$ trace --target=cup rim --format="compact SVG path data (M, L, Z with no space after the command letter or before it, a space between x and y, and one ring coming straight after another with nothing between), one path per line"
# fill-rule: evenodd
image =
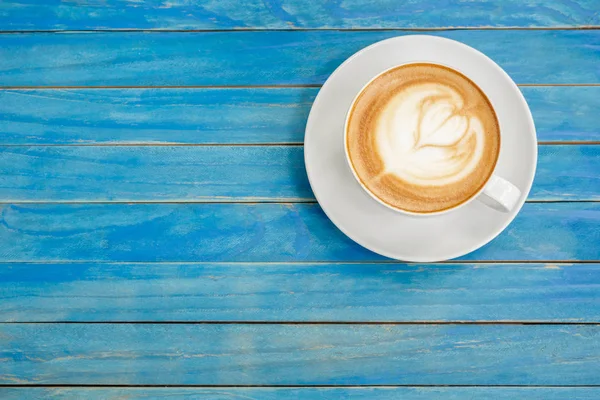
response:
M358 175L350 158L347 142L349 118L356 102L365 89L375 80L389 71L403 66L415 64L430 64L440 66L456 72L464 76L476 86L484 95L490 104L499 124L499 118L493 104L487 93L465 73L459 69L436 61L424 61L416 60L395 65L384 70L378 73L362 86L353 99L346 113L344 124L344 130L343 141L345 158L354 178L368 195L382 205L396 212L411 216L422 217L428 217L439 216L459 209L469 204L477 198L484 190L487 184L495 174L499 158L499 150L492 171L487 178L484 184L466 200L452 207L441 210L430 212L418 212L410 211L396 207L385 202L373 193L362 181ZM499 128L500 142L501 144L501 131Z

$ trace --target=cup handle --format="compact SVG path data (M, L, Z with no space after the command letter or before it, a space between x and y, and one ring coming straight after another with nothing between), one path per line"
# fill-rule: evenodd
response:
M478 199L493 209L504 212L510 212L516 205L521 195L521 191L513 184L503 178L493 174L490 179L479 196Z

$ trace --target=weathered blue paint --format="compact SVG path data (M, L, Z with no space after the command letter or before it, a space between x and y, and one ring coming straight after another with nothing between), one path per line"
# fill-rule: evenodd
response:
M305 171L302 147L272 146L158 147L94 147L10 147L0 147L0 199L7 201L27 200L126 201L277 201L314 200Z
M217 143L221 144L242 143L298 143L303 141L304 129L312 103L319 89L315 88L228 89L117 89L87 90L83 89L61 90L0 90L0 120L1 144L24 144L161 143ZM581 92L576 94L565 94L575 109L580 110L585 106L582 96L591 102L600 101L595 94ZM545 115L549 112L561 112L559 107L547 103L552 100L552 94L542 94L540 100L535 102ZM577 125L571 133L578 137L590 137L579 128L586 123ZM558 117L556 124L565 118Z
M35 147L0 146L0 200L5 202L18 201L153 201L203 202L210 201L315 201L305 171L302 147L294 146L140 146L65 146ZM529 200L600 200L600 145L544 145L539 148L538 168Z
M178 143L203 144L303 143L306 119L319 88L171 89L140 89L0 90L0 119L1 145L14 144L47 144ZM600 86L570 87L559 86L531 87L520 87L532 110L539 141L600 141L600 134L597 124L597 111L600 107Z
M349 384L360 385L383 384L546 385L600 385L597 363L600 354L600 326L508 325L300 325L192 324L0 324L0 383L73 384L133 384L282 385Z
M600 264L449 264L437 265L309 263L29 263L0 264L0 322L71 321L310 321L398 322L459 321L600 322Z
M541 146L538 171L530 199L560 203L528 203L513 224L496 240L462 260L492 261L519 260L527 263L411 265L392 263L352 243L329 222L316 204L220 204L231 201L288 202L313 200L304 172L301 147L156 147L47 147L43 145L102 144L301 144L305 121L318 87L281 88L277 85L319 85L347 56L375 41L411 32L375 30L382 28L528 27L583 27L600 24L596 0L391 1L212 0L204 1L65 1L10 0L0 3L0 30L226 30L221 32L127 32L63 34L0 34L0 185L0 229L0 322L57 321L286 321L421 322L425 325L109 324L0 324L0 384L43 384L374 385L598 385L599 325L435 325L435 321L600 322L598 263L576 263L600 259L600 203L562 202L599 199L598 87L521 87L533 111L540 141L591 141L597 144ZM412 387L382 388L0 388L0 398L226 398L511 399L598 398L598 387ZM487 53L521 84L600 84L600 30L443 30L429 32L462 41ZM368 29L367 33L338 31L233 32L229 29ZM215 204L85 204L93 202L211 202ZM84 204L15 204L10 201L76 201ZM156 88L157 86L224 86L220 88ZM103 87L99 89L52 89L47 86ZM274 85L269 88L231 88L236 85ZM569 266L550 260L573 260Z
M385 259L353 243L331 223L316 204L120 204L47 205L7 204L0 207L0 259L7 261L54 261L59 260L96 261L371 261ZM461 259L465 260L600 260L600 246L593 245L600 242L600 203L528 203L512 223L496 240Z
M486 0L474 2L451 0L437 1L434 6L427 0L398 1L388 0L373 2L358 1L276 0L257 1L251 0L166 1L148 0L141 2L122 0L95 1L85 0L73 3L56 0L47 1L33 0L8 0L0 3L0 29L5 30L155 29L289 29L316 28L410 28L469 27L541 27L598 25L599 21L597 5L593 0L570 1L566 0Z
M352 400L402 400L487 400L491 399L506 400L522 399L535 400L597 400L600 395L600 389L592 387L470 387L361 387L339 388L240 388L187 388L16 388L0 388L0 397L5 400L40 398L47 399L84 399L93 400L152 399L161 400L165 399L250 400L271 400L284 399L307 400L341 399Z
M0 82L2 86L123 86L235 85L320 84L349 56L368 45L381 40L410 33L388 31L370 32L310 31L268 31L264 32L121 33L29 34L12 34L0 35ZM600 71L596 62L600 56L600 30L579 30L563 31L541 30L530 31L492 30L460 31L437 31L433 34L461 41L482 51L501 65L520 84L562 83L600 83Z

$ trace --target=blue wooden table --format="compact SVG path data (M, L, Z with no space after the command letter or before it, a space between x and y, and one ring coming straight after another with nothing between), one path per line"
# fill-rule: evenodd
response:
M43 398L375 399L600 399L600 29L599 0L409 0L311 0L104 1L4 0L0 8L0 399ZM432 265L409 265L386 259L355 245L332 225L313 198L304 170L302 141L307 115L321 84L346 57L376 41L417 31L452 38L485 52L505 69L520 86L532 110L538 131L540 165L528 202L512 225L491 244L458 260Z

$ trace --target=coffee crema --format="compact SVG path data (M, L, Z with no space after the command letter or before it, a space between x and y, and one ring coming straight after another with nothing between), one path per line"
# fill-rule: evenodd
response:
M467 201L481 189L491 176L498 158L500 146L500 133L498 120L490 102L482 91L469 79L457 71L436 64L415 63L400 66L384 72L368 84L357 97L349 113L346 126L346 145L350 161L357 176L369 191L383 202L398 209L416 213L433 213L453 208Z

